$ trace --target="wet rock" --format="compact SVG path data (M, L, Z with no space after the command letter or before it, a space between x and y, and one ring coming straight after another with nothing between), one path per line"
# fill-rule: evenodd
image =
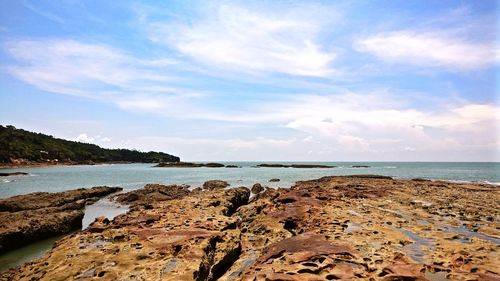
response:
M257 167L272 168L335 168L336 166L327 165L311 164L293 164L289 165L283 164L259 164L255 166Z
M159 201L163 201L182 198L190 193L188 185L173 185L151 184L147 184L141 189L134 190L129 192L118 194L112 197L114 201L124 204L129 204L133 206L148 204L154 202Z
M10 172L6 173L0 173L0 177L5 176L14 176L27 175L30 173L22 172Z
M203 167L214 168L218 168L225 167L225 165L220 163L202 163L182 162L164 162L156 165L153 167L173 168L196 168Z
M226 165L226 168L242 168L240 166L234 165Z
M278 178L273 178L268 180L270 181L268 182L278 182L281 180Z
M206 167L215 168L225 167L225 165L218 163L207 163L202 166Z
M370 166L366 165L352 165L351 168L370 168Z
M122 190L120 187L113 187L99 186L85 189L85 188L55 193L41 192L37 192L25 195L20 195L2 199L0 199L0 212L14 212L18 211L39 209L49 207L59 207L70 203L74 203L80 200L88 200L97 197L101 197Z
M264 189L264 188L261 184L257 183L253 185L251 189L252 193L257 194L263 191Z
M230 185L228 182L221 180L208 180L210 181L206 181L203 185L203 189L207 190L222 189L223 189L229 186Z
M97 198L121 190L121 188L115 187L96 187L88 189L81 189L73 190L57 193L44 193L40 192L31 194L16 196L0 200L0 253L15 249L43 239L62 234L81 228L84 214L82 210L86 205L95 202Z

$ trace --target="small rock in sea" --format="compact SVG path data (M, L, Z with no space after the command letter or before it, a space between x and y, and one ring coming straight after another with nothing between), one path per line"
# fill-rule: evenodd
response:
M207 190L222 189L230 185L228 182L221 180L208 180L210 181L206 181L203 185L203 189Z
M252 193L257 194L263 191L264 189L264 187L259 183L257 183L253 185L251 189Z
M273 178L268 181L270 182L278 182L281 180L278 178Z
M24 172L10 172L6 173L0 173L0 176L15 176L24 175L28 175L28 173Z

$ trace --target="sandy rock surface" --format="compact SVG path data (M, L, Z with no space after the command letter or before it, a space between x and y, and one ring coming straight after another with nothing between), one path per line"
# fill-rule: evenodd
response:
M394 180L387 177L365 175L360 177L327 177L316 180L300 182L290 189L268 189L249 200L250 191L246 188L198 190L176 199L157 201L139 206L111 221L101 218L84 231L63 239L44 257L2 274L4 280L291 280L499 280L500 189L495 186L476 184L463 184L429 181Z

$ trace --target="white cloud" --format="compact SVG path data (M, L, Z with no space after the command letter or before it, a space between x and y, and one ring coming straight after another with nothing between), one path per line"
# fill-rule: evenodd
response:
M137 92L171 94L176 92L174 87L158 87L160 83L170 82L174 78L165 73L171 65L172 61L157 60L147 61L139 60L126 54L122 51L103 44L97 44L85 43L73 40L46 39L37 40L11 41L5 44L5 49L19 63L7 67L8 71L19 79L46 91L64 94L82 96L106 100Z
M107 144L112 142L111 138L103 136L98 135L94 137L89 136L87 133L82 133L77 136L77 137L73 139L74 141L86 143L101 144Z
M74 139L74 141L86 143L93 143L94 139L94 138L89 137L86 133L83 133L81 134L77 137Z
M433 67L440 67L454 71L468 71L481 69L493 64L498 60L498 51L494 42L478 42L447 34L443 32L422 32L407 30L402 31L376 34L356 41L354 46L358 51L369 53L385 61L404 64Z
M337 54L332 50L325 50L318 42L318 36L332 19L337 17L335 11L331 9L326 14L326 10L318 6L305 5L286 7L281 6L274 10L251 9L228 4L224 4L208 10L202 19L198 19L175 23L152 23L148 26L152 40L173 47L183 54L210 67L249 72L272 72L308 76L325 76L333 73L330 63L336 58Z

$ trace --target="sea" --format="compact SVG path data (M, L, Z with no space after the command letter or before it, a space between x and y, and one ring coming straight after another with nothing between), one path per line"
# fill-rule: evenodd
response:
M137 189L149 183L174 184L186 184L193 188L200 187L206 180L217 179L228 181L231 187L245 186L250 187L257 182L273 188L281 187L286 188L290 187L297 181L315 179L326 176L364 174L373 174L391 176L398 179L420 178L458 182L476 182L500 185L500 163L493 162L362 162L217 162L227 165L235 165L241 168L156 168L153 164L124 164L38 167L32 168L0 169L0 172L26 172L30 175L4 177L0 178L0 198L36 192L57 192L84 187L103 186L120 186L126 191ZM49 250L55 242L64 236L59 236L37 242L22 248L0 255L0 272L16 266L39 257ZM111 219L117 215L126 212L128 208L104 198L85 209L85 214L82 224L85 229L97 216L105 216ZM255 166L262 163L271 164L316 164L336 166L335 168L260 168ZM280 182L268 182L274 178L279 178ZM361 168L357 168L352 166L369 166Z
M219 179L229 182L232 187L243 186L249 186L258 183L272 187L290 187L297 181L314 179L326 176L339 175L370 174L385 175L401 179L419 178L463 182L478 182L494 184L500 184L500 162L494 162L217 162L228 165L235 165L242 168L158 168L151 164L127 164L64 166L8 169L1 169L0 172L28 172L29 176L13 176L0 178L0 198L41 191L46 192L58 192L82 187L103 186L118 186L123 187L125 191L139 188L149 183L176 184L187 184L194 188L202 185L206 180ZM338 166L335 168L259 168L255 166L261 163L272 164L316 164ZM280 182L267 182L272 178L279 178ZM368 166L368 168L353 168L353 166Z

